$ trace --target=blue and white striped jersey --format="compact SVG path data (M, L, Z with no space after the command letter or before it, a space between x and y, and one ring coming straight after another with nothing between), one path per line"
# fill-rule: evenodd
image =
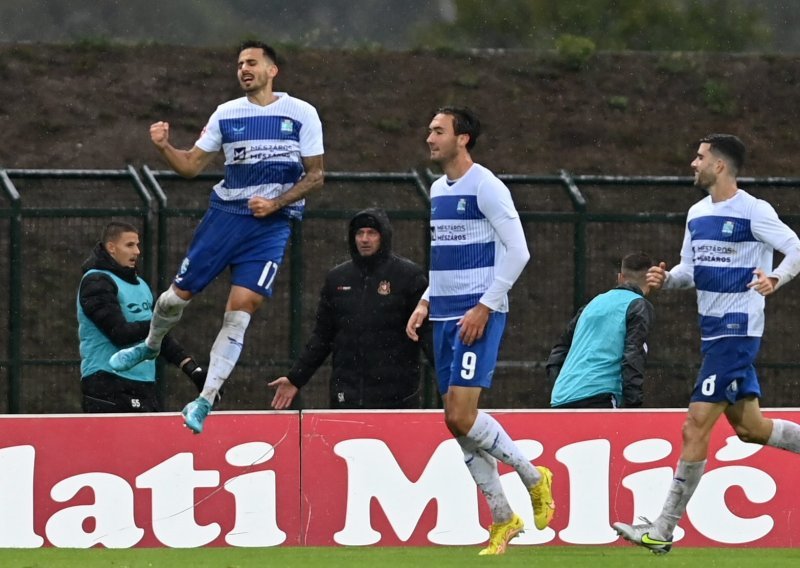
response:
M680 264L671 270L664 288L674 288L694 285L697 291L701 337L704 341L733 336L761 337L764 329L764 296L746 286L754 279L754 269L759 268L768 275L777 277L780 285L793 277L797 269L789 264L796 263L800 242L794 231L782 222L770 204L739 189L732 198L714 204L710 195L691 207L688 213ZM773 271L773 252L774 248L787 255L786 261Z
M304 174L302 158L324 154L321 122L314 107L305 101L291 97L287 93L275 92L278 100L266 106L257 105L243 97L221 104L212 115L195 145L205 152L216 152L223 149L225 157L225 178L215 185L211 198L211 207L234 213L251 215L246 202L253 196L274 198L288 191ZM304 198L285 208L292 217L301 217L305 202Z
M430 301L429 316L431 320L445 320L459 318L479 302L498 312L508 312L508 293L530 257L525 236L508 188L489 169L474 163L463 177L454 182L449 182L444 175L433 183L431 189L431 251L429 288L424 297Z

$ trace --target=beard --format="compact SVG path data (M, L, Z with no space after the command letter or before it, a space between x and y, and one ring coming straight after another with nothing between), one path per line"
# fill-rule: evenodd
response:
M696 176L694 182L694 186L700 189L707 190L716 183L716 177L712 174L707 174L703 172L699 172Z

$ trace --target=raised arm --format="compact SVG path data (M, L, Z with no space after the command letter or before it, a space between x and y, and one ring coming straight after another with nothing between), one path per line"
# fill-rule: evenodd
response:
M151 140L172 169L181 176L188 178L194 177L206 168L212 160L215 155L194 146L189 150L180 150L171 145L169 141L169 123L161 121L150 125L150 132Z

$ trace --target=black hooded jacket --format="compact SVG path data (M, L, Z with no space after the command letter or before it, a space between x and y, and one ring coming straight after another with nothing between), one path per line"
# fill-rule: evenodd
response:
M127 321L119 304L117 286L111 278L100 273L94 273L82 278L79 291L79 302L85 314L109 339L113 344L121 349L132 345L145 339L149 330L149 321L133 322ZM125 281L134 284L138 283L136 269L132 267L123 267L112 258L101 243L97 243L90 255L83 263L81 267L83 273L93 269L109 271ZM171 363L177 366L190 355L173 339L168 335L163 339L161 354Z
M419 405L420 347L424 350L427 359L432 362L432 344L430 327L427 323L419 329L420 341L414 342L404 333L407 322L427 286L427 278L421 267L407 259L392 253L392 229L385 211L378 209L367 209L356 214L350 222L348 236L351 260L332 268L326 276L317 310L315 328L303 351L287 375L292 384L299 388L307 383L329 354L333 354L330 387L330 408L413 408ZM363 258L356 249L355 234L362 226L374 227L381 235L381 248L373 255Z

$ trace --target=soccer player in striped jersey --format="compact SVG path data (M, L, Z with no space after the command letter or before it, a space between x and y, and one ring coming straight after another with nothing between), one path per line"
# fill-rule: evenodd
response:
M219 150L225 154L225 178L213 187L209 208L194 235L188 251L172 284L157 300L148 336L142 343L116 353L109 362L113 369L121 371L158 355L163 337L179 320L187 303L227 267L231 268L231 285L221 329L211 349L207 378L200 396L183 408L184 424L195 433L199 433L221 387L232 371L242 350L244 336L252 315L271 293L290 233L290 218L301 218L305 196L323 185L323 140L321 123L315 108L307 102L273 90L273 81L278 72L276 52L269 45L256 41L247 41L239 46L237 76L245 96L220 105L212 115L194 146L189 150L179 150L169 143L169 123L157 122L150 127L151 140L171 167L183 177L194 177L208 166Z
M480 551L481 556L503 554L509 541L525 528L523 519L513 512L502 488L497 468L497 459L516 470L530 494L536 527L541 530L547 527L554 513L551 485L552 473L545 467L534 467L495 419L477 408L482 390L490 388L508 312L508 292L521 273L530 256L522 226L508 189L492 172L472 160L470 153L480 132L480 120L467 108L445 107L438 110L430 123L427 141L432 161L440 166L445 174L431 186L431 254L429 286L407 324L406 333L414 340L418 340L417 331L427 316L432 321L434 332L434 354L440 392L443 398L446 425L461 447L470 473L487 500L492 514L489 545Z
M800 425L786 420L764 418L759 405L760 388L754 365L763 333L765 298L800 273L800 241L794 231L782 222L771 205L737 187L736 177L744 162L745 146L738 137L727 134L712 134L700 140L698 151L691 165L695 173L695 186L707 191L709 195L691 207L688 212L680 263L668 272L663 262L649 270L647 281L654 289L696 288L703 358L683 428L683 445L677 468L661 513L654 522L644 519L642 524L613 523L619 535L658 554L670 552L674 528L682 517L705 469L711 431L723 413L741 441L772 446L800 454ZM773 268L773 249L785 255L779 265Z

